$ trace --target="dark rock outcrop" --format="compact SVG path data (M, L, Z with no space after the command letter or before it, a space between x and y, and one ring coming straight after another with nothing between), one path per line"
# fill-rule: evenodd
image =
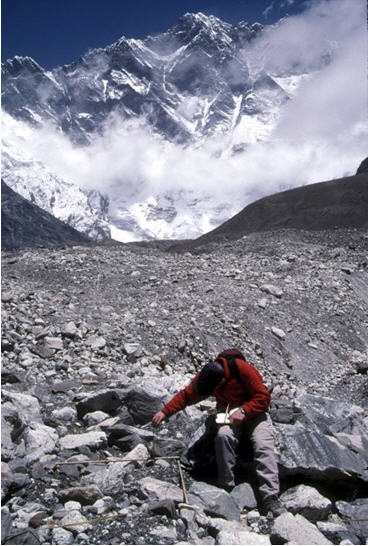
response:
M173 245L173 250L190 250L206 244L228 240L238 239L250 233L292 228L306 230L322 230L348 227L359 228L368 228L368 175L364 170L360 170L361 174L320 183L312 184L281 192L258 200L246 207L233 217L215 229L193 241Z
M367 173L368 171L368 158L367 156L361 163L358 169L356 174Z
M2 215L1 226L2 230L1 239L2 247L6 249L41 246L50 247L63 244L84 243L90 241L87 237L54 217L50 214L22 197L7 186L2 179L1 185L2 199L1 211Z

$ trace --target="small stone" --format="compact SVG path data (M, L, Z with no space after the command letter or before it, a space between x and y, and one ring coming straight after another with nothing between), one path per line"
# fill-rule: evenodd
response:
M14 297L12 293L10 292L2 292L1 297L1 301L4 303L9 303L13 301Z
M88 522L87 518L81 514L81 512L77 509L70 508L66 508L68 512L62 519L60 522L60 525L67 528L67 530L71 531L75 533L79 533L92 528L92 527Z
M57 382L53 384L51 389L53 393L67 393L71 391L76 385L75 386L75 381L67 380L65 381Z
M315 488L305 485L301 485L289 489L281 495L280 500L283 506L290 512L294 514L300 514L309 520L314 521L326 519L332 508L332 504L330 500L322 496Z
M271 328L271 332L278 338L281 340L285 340L286 336L285 332L281 329L273 326Z
M133 360L139 358L144 355L143 349L141 345L137 343L124 343L123 348L124 351L127 355L129 360Z
M271 532L271 542L275 544L288 542L297 545L315 545L332 544L318 529L318 528L302 516L298 515L295 516L288 512L286 512L275 519Z
M159 525L150 531L150 535L155 537L160 540L168 540L173 544L177 542L177 533L175 529L171 527L169 528L162 525ZM145 541L144 544L146 543Z
M62 335L69 338L73 338L72 339L76 337L78 332L78 328L73 321L63 324L60 330Z
M45 511L40 511L42 512L38 512L31 517L29 521L29 524L30 526L35 528L40 526L48 516L48 513Z
M263 356L263 350L260 344L256 343L255 346L255 351L258 357L259 356Z
M282 289L280 287L270 284L265 284L260 287L261 290L278 298L280 298L282 297L284 293Z
M63 408L54 410L51 414L51 416L55 419L60 420L66 422L72 422L76 419L77 415L77 414L76 410L70 407L65 407Z
M111 510L111 509L114 505L114 501L112 497L108 496L106 496L95 501L92 507L91 506L91 511L92 511L97 514L102 514Z
M216 538L216 544L221 545L250 545L254 546L259 545L271 545L269 536L260 534L244 529L245 530L229 529L222 529L218 534Z
M86 344L90 346L91 346L92 349L96 350L104 348L106 345L106 341L103 337L99 336L96 336L92 335L94 336L89 336L86 341Z
M61 502L72 501L70 500L76 501L83 505L90 505L97 501L97 500L101 498L102 494L98 487L94 485L84 486L85 487L80 486L72 487L60 490L59 494L59 498Z
M62 449L77 449L86 446L95 449L106 446L107 442L107 438L105 433L101 431L97 431L95 432L91 432L79 434L71 434L67 435L60 439L60 445Z
M92 426L104 421L105 420L110 417L107 413L100 411L96 411L94 412L88 413L84 415L83 420L88 426Z
M56 528L52 530L52 544L61 545L69 545L74 544L74 540L73 533L65 529L60 528Z
M61 350L64 348L62 339L61 339L57 337L45 337L45 344L46 348L53 350Z
M31 352L44 359L46 359L51 358L54 354L55 352L56 351L46 346L42 343L38 343L35 345L30 347Z

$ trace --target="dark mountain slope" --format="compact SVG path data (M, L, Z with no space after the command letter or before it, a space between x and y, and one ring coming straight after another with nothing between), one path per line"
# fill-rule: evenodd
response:
M368 172L335 180L313 184L278 193L261 199L249 205L233 217L215 229L193 241L183 243L175 246L175 249L190 249L205 244L225 239L237 239L249 233L289 228L308 230L321 230L347 227L368 228Z
M368 158L367 156L361 163L358 169L356 174L367 173L368 171Z
M1 180L2 203L1 208L2 213L1 226L1 241L3 249L40 246L52 246L65 243L74 243L89 242L88 238L24 198L15 192Z

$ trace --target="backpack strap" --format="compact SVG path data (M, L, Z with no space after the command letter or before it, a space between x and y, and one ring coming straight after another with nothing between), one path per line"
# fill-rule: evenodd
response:
M237 381L241 382L240 374L239 371L238 366L237 366L235 357L231 356L230 357L226 357L227 362L230 373L230 376L237 380Z
M227 382L230 378L233 378L242 383L238 367L236 363L236 358L232 355L226 355L216 359L223 365L225 372L225 376Z

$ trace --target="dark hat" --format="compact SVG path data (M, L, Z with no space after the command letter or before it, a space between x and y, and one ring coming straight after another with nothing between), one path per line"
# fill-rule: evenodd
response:
M211 395L213 391L219 384L225 376L224 368L219 362L211 361L204 366L200 372L195 384L195 387L199 395L203 396L207 396Z
M230 349L223 351L217 356L216 360L220 358L239 358L243 360L245 360L245 358L243 354L240 350L236 349Z

